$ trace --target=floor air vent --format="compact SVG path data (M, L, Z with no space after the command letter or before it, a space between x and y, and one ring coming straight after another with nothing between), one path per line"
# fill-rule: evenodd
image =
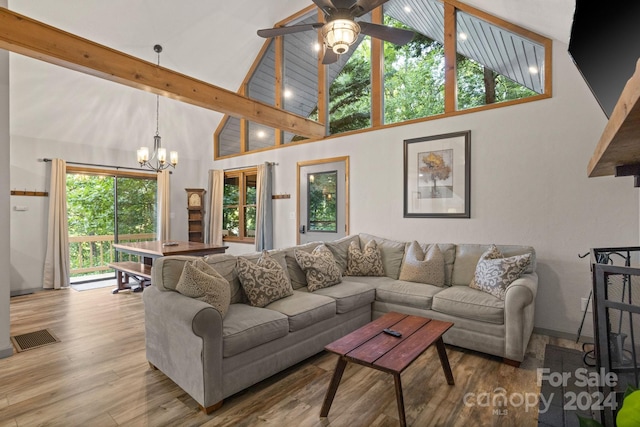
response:
M48 329L45 329L19 335L11 336L11 340L16 348L17 352L20 352L40 347L58 342L60 342L54 334Z

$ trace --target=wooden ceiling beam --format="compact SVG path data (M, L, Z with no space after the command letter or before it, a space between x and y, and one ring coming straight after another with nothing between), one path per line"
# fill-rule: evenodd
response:
M326 135L324 125L314 121L248 98L233 92L179 73L61 30L4 8L0 8L0 48L77 71L194 105L258 123L310 138L322 138Z

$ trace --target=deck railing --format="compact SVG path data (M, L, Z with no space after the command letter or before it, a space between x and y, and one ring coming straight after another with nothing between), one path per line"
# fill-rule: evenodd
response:
M115 261L114 239L114 235L103 235L97 236L69 236L71 276L76 276L102 273L110 271L106 264ZM156 240L156 233L143 233L141 234L128 234L120 235L118 239L119 243ZM139 257L131 254L119 252L119 261L126 261L131 260L139 262Z

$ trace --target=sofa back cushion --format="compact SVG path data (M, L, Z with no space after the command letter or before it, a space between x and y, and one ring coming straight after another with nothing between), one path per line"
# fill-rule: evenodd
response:
M375 240L382 256L382 260L386 276L396 280L399 278L400 270L405 250L406 242L400 242L363 233L359 233L360 243L360 247L364 248L369 241Z
M360 238L356 235L350 235L334 241L325 242L325 246L327 246L332 253L340 270L342 275L345 275L348 265L348 253L351 242L355 242L360 248Z
M292 287L294 290L302 288L307 286L307 282L306 275L299 265L295 257L295 250L298 250L310 253L323 242L311 242L306 244L296 246L284 249L280 252L284 253L287 270Z
M444 286L451 286L452 282L453 269L456 258L456 245L449 243L436 243L439 249L444 258L445 268L445 275ZM432 243L420 243L420 246L423 252L427 252ZM405 257L408 249L412 242L407 242L405 250ZM403 258L403 264L404 262L404 256Z
M460 244L456 246L455 262L453 268L452 285L461 286L468 286L474 277L477 264L482 254L488 250L491 244ZM496 245L504 257L509 257L531 253L530 264L525 273L531 273L535 271L536 267L536 261L535 250L532 246L509 245Z

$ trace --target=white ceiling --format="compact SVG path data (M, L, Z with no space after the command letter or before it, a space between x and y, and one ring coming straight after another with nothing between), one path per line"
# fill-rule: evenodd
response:
M8 0L10 9L64 30L152 62L157 60L153 45L159 43L164 47L160 60L163 66L231 90L237 90L264 41L255 34L258 28L267 28L311 4L310 0L162 0ZM99 144L117 147L135 140L150 141L155 129L155 97L150 94L12 54L11 65L11 134L26 137ZM466 0L470 5L564 43L568 43L575 0ZM171 140L186 141L188 148L199 149L205 144L210 151L212 134L222 116L217 113L162 98L160 129L164 145L170 148ZM69 117L81 118L69 126ZM96 116L101 123L96 126Z

